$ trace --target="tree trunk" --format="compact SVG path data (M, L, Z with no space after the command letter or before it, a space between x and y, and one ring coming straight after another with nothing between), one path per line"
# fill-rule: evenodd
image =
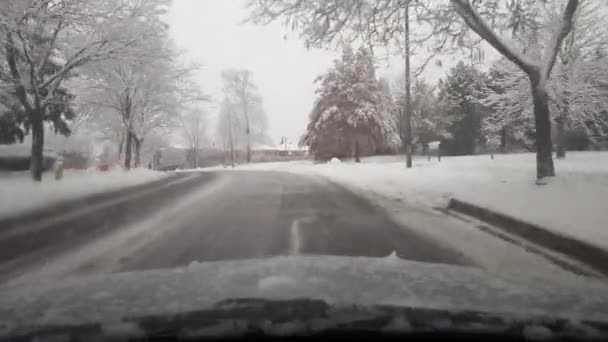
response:
M360 163L361 162L360 158L359 143L358 139L355 139L354 149L355 161L356 163Z
M431 157L429 151L429 146L427 142L423 142L422 145L422 149L423 155L427 156L427 158L430 162Z
M132 140L132 136L131 132L127 132L126 136L125 149L125 161L124 166L126 170L130 170L131 166L132 148L133 143Z
M123 153L124 148L125 138L124 134L120 134L119 142L118 147L118 159L119 161L122 159Z
M250 129L249 120L247 120L246 125L247 146L246 149L247 149L246 160L247 163L251 163L251 152L252 154L251 147L251 142Z
M246 99L245 90L243 89L242 97L243 103L243 114L245 121L246 137L247 141L246 152L246 161L247 163L251 163L251 149L250 122L248 114L247 102Z
M566 148L565 125L565 116L562 114L557 118L556 123L556 156L558 159L562 159L566 157Z
M42 112L39 110L36 110L30 115L31 119L32 142L31 149L30 169L32 177L34 181L42 181L42 177L44 166L44 157L43 153L44 141L44 126Z
M535 127L536 155L536 159L537 179L555 176L554 166L552 156L551 126L550 121L550 113L549 109L548 96L545 83L541 81L540 70L535 74L530 75L534 107Z
M230 155L231 165L233 169L235 166L234 146L234 144L232 128L231 114L232 113L228 112L229 132L229 141Z
M135 168L136 168L140 167L141 163L141 148L143 141L143 139L140 139L136 137L133 137L133 139L135 150L135 157L134 164Z
M507 152L507 137L508 131L506 126L505 126L501 129L500 134L500 153L504 153L503 154Z

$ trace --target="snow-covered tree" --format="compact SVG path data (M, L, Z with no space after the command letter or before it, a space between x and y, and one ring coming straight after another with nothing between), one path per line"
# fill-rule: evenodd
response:
M2 1L0 17L0 90L3 104L9 103L8 109L16 116L16 123L32 134L31 169L33 180L41 181L42 175L42 166L44 139L44 121L51 121L57 130L69 131L63 119L51 119L58 117L69 120L70 94L64 87L66 81L75 76L82 66L117 56L128 54L132 43L154 31L159 24L159 17L167 7L167 0L148 1L124 0L111 1L75 0L24 0L20 1Z
M467 49L475 53L479 40L483 40L520 69L528 76L534 105L537 179L555 175L552 156L551 131L547 84L556 61L557 55L565 38L573 28L573 19L580 0L555 0L547 1L525 0L491 0L483 1L461 0L374 1L370 0L342 1L250 0L253 21L264 24L280 19L301 33L308 44L324 44L342 40L352 41L359 39L371 45L379 43L388 46L398 44L403 34L404 22L402 12L406 6L412 6L423 37L417 42L426 42L431 55L440 52L451 52L457 49ZM537 42L538 49L526 51L516 46L503 37L527 29L546 31L549 38ZM560 10L554 20L539 23L537 19L543 11L556 7Z
M251 145L254 143L264 143L268 141L267 131L268 125L267 118L263 106L263 101L253 80L251 71L243 69L230 69L222 72L224 100L231 104L230 107L234 114L233 121L234 134L236 134L236 138L240 141L240 132L244 132L246 144L246 161L251 163Z
M581 4L575 14L573 21L574 29L565 37L565 42L558 53L552 77L548 80L547 87L551 117L555 126L554 138L558 158L565 157L565 144L567 130L582 130L590 139L604 134L607 121L606 113L608 106L608 97L606 91L602 86L608 73L608 60L598 55L599 51L605 51L608 47L608 39L605 35L597 33L608 31L608 24L603 20L600 3L594 1L589 1ZM485 102L494 109L494 113L484 121L485 131L491 136L497 134L504 143L507 134L515 134L517 139L530 146L534 145L533 136L534 128L533 99L529 89L527 77L520 69L503 59L495 63L490 74L490 82L486 90L488 96ZM528 31L518 33L517 39L530 50L537 48L538 41L549 39L546 32ZM554 20L557 15L549 13L548 18L534 20Z
M126 59L112 59L96 65L88 71L89 83L93 85L85 95L84 102L99 109L95 121L105 123L108 129L120 129L114 135L118 137L119 151L124 151L124 165L128 170L132 165L132 157L136 167L141 164L141 150L147 135L155 130L179 125L179 113L186 109L189 103L205 99L192 80L196 67L180 64L179 54L173 46L166 27L157 30L155 35L136 43L136 56ZM110 120L105 116L109 113L105 109L110 109L113 114ZM112 121L120 121L120 126Z
M235 149L245 151L245 158L247 158L247 148L248 144L254 145L266 145L272 143L268 133L268 118L263 108L263 104L259 96L255 102L250 103L248 110L249 126L249 134L247 134L247 127L245 118L242 114L242 108L240 104L224 98L220 105L218 116L216 135L224 148L229 149L229 144L231 140Z
M231 103L224 98L220 105L217 124L217 138L220 142L222 148L230 153L229 158L232 165L234 168L235 158L235 132L234 123L236 110L235 105Z
M565 39L564 43L559 52L555 70L556 74L551 83L551 99L556 110L552 114L556 129L556 154L558 158L564 158L566 153L566 131L570 129L583 129L591 139L598 133L603 135L607 123L606 112L608 108L608 100L606 96L606 89L601 87L601 82L605 84L608 73L608 58L598 58L598 54L608 52L608 35L602 33L608 32L608 24L605 20L605 16L608 10L607 6L598 1L587 1L581 3L574 17L574 27Z
M317 91L318 96L310 116L310 122L301 143L309 146L312 154L318 159L329 159L333 157L355 157L357 161L360 155L392 151L397 149L401 145L395 122L391 112L390 103L382 86L376 77L372 58L368 50L364 48L359 49L355 55L350 47L345 46L341 58L334 60L334 65L328 72L316 79L320 85Z
M512 140L517 141L531 150L534 145L534 119L532 99L529 88L529 83L525 74L515 66L503 60L498 60L491 68L488 74L488 80L484 85L483 90L482 103L491 109L482 122L482 129L485 139L498 142L503 153L507 151L507 141Z
M187 143L192 155L191 161L191 167L196 168L199 166L199 152L201 148L207 141L207 133L206 129L207 115L204 109L199 107L195 107L187 109L178 115L181 125L181 135Z
M448 115L450 101L441 79L439 86L432 86L419 78L415 83L412 89L412 125L413 143L422 145L423 154L427 155L429 142L439 141L451 138L451 134L448 130L454 118ZM402 75L395 82L397 91L395 95L400 108L403 108L404 96ZM401 130L404 130L404 125L400 123L402 112L396 110L396 120ZM403 131L400 136L405 136Z

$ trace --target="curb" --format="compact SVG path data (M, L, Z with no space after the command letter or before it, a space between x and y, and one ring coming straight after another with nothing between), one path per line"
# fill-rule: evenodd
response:
M512 234L516 235L536 244L553 251L563 254L588 266L596 270L606 276L608 276L608 251L598 247L579 240L556 233L537 225L525 222L507 215L500 213L466 202L453 198L449 200L448 209L456 211L476 218Z

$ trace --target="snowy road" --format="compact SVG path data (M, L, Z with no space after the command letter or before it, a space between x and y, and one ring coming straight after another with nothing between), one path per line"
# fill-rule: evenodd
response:
M222 173L219 178L224 178L223 186L209 194L203 199L187 206L174 222L175 226L131 255L122 258L118 270L124 271L184 266L193 262L240 259L293 254L310 254L384 257L395 251L402 258L411 260L455 264L467 264L466 260L457 252L444 249L430 241L398 226L387 218L386 214L348 191L323 179L276 172L239 171Z
M384 257L394 252L403 259L439 263L466 265L472 264L460 253L441 246L430 239L394 223L385 212L340 186L319 177L267 171L221 171L189 175L179 191L172 187L120 206L124 208L145 206L148 210L136 220L130 210L112 210L92 216L84 216L79 221L81 229L94 230L96 226L111 227L111 231L85 243L80 242L78 246L68 246L63 238L62 254L51 257L42 256L36 266L11 280L32 281L39 278L94 274L186 266L194 262L244 259L299 254Z

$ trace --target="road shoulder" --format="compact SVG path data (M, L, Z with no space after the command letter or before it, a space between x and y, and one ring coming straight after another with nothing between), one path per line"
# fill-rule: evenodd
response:
M475 226L480 223L448 215L432 208L407 202L401 198L391 198L381 193L372 190L359 188L354 185L334 181L322 175L314 175L347 188L354 193L386 211L390 218L404 229L411 230L434 241L439 245L449 249L456 250L478 267L492 273L536 273L541 272L561 276L574 276L572 272L557 265L541 255L532 253L523 246L519 246L482 231Z

